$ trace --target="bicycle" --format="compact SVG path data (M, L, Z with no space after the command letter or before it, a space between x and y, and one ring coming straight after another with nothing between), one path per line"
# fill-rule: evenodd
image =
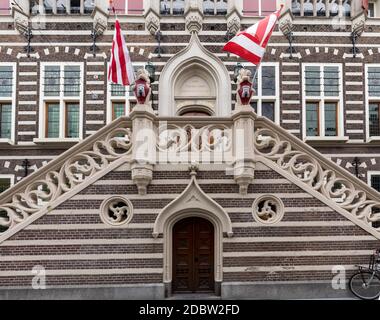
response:
M357 297L364 300L373 300L379 298L380 294L380 250L376 250L374 254L371 256L368 268L362 266L358 266L359 271L352 276L349 282L349 286L352 293Z

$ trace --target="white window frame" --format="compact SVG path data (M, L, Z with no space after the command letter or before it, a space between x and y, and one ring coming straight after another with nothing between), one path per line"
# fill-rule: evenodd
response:
M251 102L257 101L257 115L262 116L262 102L275 102L274 108L275 108L274 112L275 120L274 118L276 124L280 124L280 83L279 62L263 62L259 67L257 74L257 77L259 80L258 92L252 96ZM276 81L275 79L276 92L276 96L262 96L262 67L266 67L268 66L275 66L275 73ZM255 67L255 65L251 63L241 63L245 67Z
M376 97L370 97L369 92L369 83L368 78L369 72L369 68L374 67L380 67L380 64L366 64L365 67L365 116L366 136L366 141L369 142L373 141L380 140L380 136L370 136L369 123L369 107L370 101L373 102L378 102L380 105L380 96Z
M377 17L377 7L378 3L375 1L369 1L369 4L372 4L370 3L374 4L373 17L369 17L368 15L368 18L372 19Z
M83 116L84 92L84 62L41 62L40 71L40 90L39 113L39 138L32 141L37 142L77 142L83 139L84 115ZM50 101L58 101L60 105L60 123L59 138L51 138L45 137L46 129L46 111L46 102ZM65 138L65 110L64 106L66 102L79 102L79 138ZM80 66L80 92L79 96L70 96L68 97L64 96L64 66ZM60 96L44 96L44 83L45 67L48 66L60 66Z
M210 1L214 2L214 11L213 15L217 15L217 3L220 1L218 0L212 0ZM204 1L202 0L202 10L203 14L205 14L204 11L203 5ZM226 9L228 12L228 0L226 3L227 7Z
M15 183L15 175L11 174L0 174L0 179L9 179L10 181L10 187L8 189L13 187ZM1 195L1 191L0 193Z
M167 0L169 3L170 8L170 12L169 14L165 14L164 16L171 15L173 15L173 1L175 0ZM159 9L160 15L161 13L161 0L158 0L159 4L158 3ZM186 0L184 2L184 11L185 13L186 5ZM176 14L176 16L181 16L177 14Z
M12 96L10 97L0 97L0 102L3 103L9 103L12 105L12 109L11 120L12 121L11 128L11 138L1 138L0 136L0 143L16 144L15 143L15 135L16 113L16 91L17 63L15 62L0 62L0 66L11 66L12 68L13 73L12 80Z
M111 95L112 91L111 90L112 86L111 82L109 82L107 77L107 111L106 118L107 124L113 121L112 116L112 106L113 102L125 102L126 106L125 111L126 109L126 113L125 116L129 116L130 110L130 102L132 101L136 101L136 97L134 95L130 95L129 91L131 86L127 86L125 91L125 96L118 96L112 97ZM138 63L132 63L133 67L140 67L145 68L145 63L140 62ZM108 70L109 64L108 62L107 66L107 70Z
M372 176L376 175L380 176L380 171L367 171L367 184L371 187L372 187L371 180Z
M342 63L302 63L302 89L303 93L302 98L302 133L304 141L322 140L331 141L348 140L348 137L344 135L344 109L343 86L343 82ZM306 135L306 101L310 101L312 102L319 101L319 113L320 135L311 137ZM340 76L339 79L339 96L337 97L325 96L324 83L324 68L329 66L334 67L338 67ZM306 96L306 74L305 69L310 66L320 66L321 77L320 82L320 96ZM337 130L337 136L325 136L325 102L331 102L337 102L337 119L338 123Z

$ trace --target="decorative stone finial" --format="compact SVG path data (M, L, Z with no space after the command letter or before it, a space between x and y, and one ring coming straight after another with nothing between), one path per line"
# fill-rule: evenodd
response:
M241 25L241 16L236 8L234 7L232 11L227 15L227 31L229 35L235 35L240 31Z
M192 176L196 176L199 169L199 164L195 162L192 162L189 166L190 175Z
M185 14L185 21L186 27L189 31L189 32L193 34L194 33L198 34L199 32L202 28L203 18L203 14L199 8L197 2L195 1L191 2Z
M252 83L250 79L251 79L252 75L251 71L244 68L240 70L239 75L237 81L238 85L237 90L237 104L240 105L249 105L254 91L252 87Z
M134 88L133 88L138 104L144 105L149 104L151 97L151 91L149 73L144 68L140 68L137 72L137 79L135 82Z
M145 21L146 29L149 31L151 35L156 35L157 32L160 28L160 18L159 16L154 10L150 9L149 10L145 16Z

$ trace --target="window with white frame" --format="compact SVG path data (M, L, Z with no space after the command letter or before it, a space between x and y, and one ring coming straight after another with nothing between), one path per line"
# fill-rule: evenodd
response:
M380 138L380 65L366 65L366 71L367 95L368 99L366 99L367 107L367 138Z
M380 192L380 171L368 171L367 174L368 180L368 184L377 191ZM373 222L373 227L378 228L380 227L380 222L375 222L374 224ZM372 210L376 210L376 211L372 213L380 213L380 209L376 208Z
M185 4L185 0L160 0L160 13L163 15L182 15L184 14Z
M256 75L256 76L253 82L253 85L255 92L252 98L251 105L259 116L264 116L274 122L279 123L279 68L278 63L262 63L257 72L256 71L256 66L249 64L244 64L245 68L247 68L252 72L252 76Z
M13 186L14 182L14 175L8 175L0 174L0 194L8 189Z
M49 14L91 14L95 7L95 0L32 0L30 3L30 14L35 15L40 13Z
M227 0L204 0L203 3L203 13L207 15L226 15L227 13L228 3L227 5Z
M307 64L303 66L304 84L304 99L303 103L304 107L304 136L309 138L312 137L319 137L326 138L343 136L343 113L342 108L343 104L342 91L342 76L341 65L331 64Z
M16 65L14 64L0 63L0 140L14 140L15 106L16 77L15 72Z
M40 104L40 138L49 139L82 139L83 81L83 63L68 62L66 63L43 63L41 67L41 85Z
M124 86L116 84L110 82L108 83L107 98L107 123L111 122L121 116L125 116L129 115L130 111L130 102L136 99L133 92L132 87L128 86ZM135 74L139 68L145 68L145 63L133 63Z

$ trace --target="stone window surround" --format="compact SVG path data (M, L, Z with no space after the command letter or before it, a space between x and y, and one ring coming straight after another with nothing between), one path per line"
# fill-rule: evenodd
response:
M262 96L262 81L259 81L260 86L258 88L258 92L252 96L252 102L257 102L257 113L260 117L262 114L262 102L274 102L275 104L274 108L275 122L276 124L280 124L280 89L281 91L280 83L279 62L261 62L257 75L258 79L262 80L262 67L271 66L275 66L275 74L276 80L275 78L276 96ZM254 67L253 63L246 62L241 64L245 67ZM254 75L252 73L252 78Z
M344 141L348 140L348 137L344 136L344 109L343 86L343 68L341 63L302 63L302 92L306 93L305 70L307 66L320 66L322 71L325 66L334 66L339 68L339 94L338 98L334 97L327 97L324 95L324 91L323 89L318 97L310 97L306 98L306 94L303 94L302 99L302 136L304 141ZM315 102L317 101L322 102L320 105L319 123L321 123L320 136L311 137L307 137L306 132L306 100ZM338 115L337 120L338 124L337 128L338 134L339 135L330 137L328 136L324 136L324 101L332 101L337 102L338 108ZM324 84L324 80L321 76L321 88Z
M372 64L366 64L365 67L365 74L364 78L365 84L365 119L366 137L366 141L369 142L374 141L378 141L380 140L380 136L375 136L371 137L370 135L369 124L369 104L372 102L376 102L380 103L380 96L376 97L370 97L369 94L368 75L369 71L368 73L370 67L380 67L380 64L374 64L370 63Z
M10 97L0 97L0 102L3 103L10 103L12 106L12 118L11 137L10 139L6 138L0 138L0 143L5 143L14 144L15 142L15 135L16 113L16 87L17 67L17 63L13 62L0 62L0 66L11 66L13 69L12 90L12 96Z
M133 96L135 95L130 95L129 86L125 88L125 96L112 96L111 87L111 83L108 79L108 71L109 63L107 63L107 101L106 122L107 124L113 121L112 116L112 106L114 102L125 102L126 106L125 111L126 109L126 114L124 115L128 116L130 112L130 101L134 101L137 99ZM139 68L145 68L145 63L139 62L135 63L132 63L132 64L136 71L136 67Z
M38 138L32 140L35 142L77 142L83 138L84 104L84 96L87 92L84 92L84 62L78 62L70 61L68 62L41 62L40 69L40 90L39 113L39 123ZM65 120L63 104L67 102L79 102L79 113L80 117L79 122L79 138L65 138L64 135ZM63 79L62 75L64 66L80 66L80 92L79 96L71 97L63 97ZM46 120L46 114L45 110L46 102L52 102L54 101L59 101L60 105L60 134L59 138L45 138ZM45 66L60 66L61 77L60 78L60 96L57 100L57 97L44 96L43 92L44 88L43 84L44 82L44 70Z

